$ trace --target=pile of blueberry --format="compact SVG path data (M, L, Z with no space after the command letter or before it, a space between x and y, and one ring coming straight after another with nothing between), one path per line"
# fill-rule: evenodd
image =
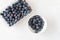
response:
M6 21L8 22L9 26L12 26L13 25L18 21L28 14L32 11L30 5L29 7L28 2L27 4L25 0L20 0L14 4L13 5L8 7L5 11L4 10L2 14L1 12L1 14Z
M43 29L44 23L43 19L38 15L33 16L32 18L30 18L28 23L30 27L34 30L35 33L37 33Z

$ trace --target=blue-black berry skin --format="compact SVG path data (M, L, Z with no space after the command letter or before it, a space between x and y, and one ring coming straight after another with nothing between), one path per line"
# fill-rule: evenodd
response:
M29 19L28 23L30 27L34 30L35 33L37 33L42 30L44 25L44 20L38 15L37 15L33 16L33 17Z
M18 2L17 2L11 6L10 6L4 11L3 12L1 15L2 15L4 19L8 22L9 26L12 26L13 25L18 21L31 12L33 10L31 8L25 0L18 0Z

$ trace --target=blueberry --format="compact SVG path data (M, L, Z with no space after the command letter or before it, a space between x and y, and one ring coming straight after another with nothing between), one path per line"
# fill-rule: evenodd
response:
M38 15L37 15L33 16L33 17L29 19L28 23L30 27L34 30L35 33L37 33L42 30L44 25L44 20Z
M9 25L10 26L14 25L16 23L21 19L32 11L31 8L25 0L18 0L15 4L11 4L13 5L8 7L9 8L6 8L5 12L4 10L2 14L1 14L5 20L6 20ZM28 11L29 11L29 12L28 13Z

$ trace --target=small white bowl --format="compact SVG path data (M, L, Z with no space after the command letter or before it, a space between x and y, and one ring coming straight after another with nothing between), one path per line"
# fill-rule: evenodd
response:
M47 23L45 19L39 15L43 20L44 21L44 25L41 31L37 33L41 33L45 32L45 31L47 27ZM34 31L30 26L29 28L30 30L35 33L35 29ZM29 26L29 25L28 24L28 26Z

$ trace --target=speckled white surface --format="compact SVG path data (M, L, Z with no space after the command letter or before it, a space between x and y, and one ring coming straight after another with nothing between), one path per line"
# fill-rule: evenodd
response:
M17 23L11 27L9 27L6 21L0 16L0 40L60 40L60 0L26 0L29 4L30 6L31 4L32 9L33 9L31 13L31 14L28 15L21 20ZM29 18L37 14L40 15L42 17L44 17L47 22L47 28L45 32L41 34L40 33L36 34L30 31L31 30L27 27L29 27L27 23L28 23ZM10 5L17 1L18 0L0 0L0 13L6 8Z

